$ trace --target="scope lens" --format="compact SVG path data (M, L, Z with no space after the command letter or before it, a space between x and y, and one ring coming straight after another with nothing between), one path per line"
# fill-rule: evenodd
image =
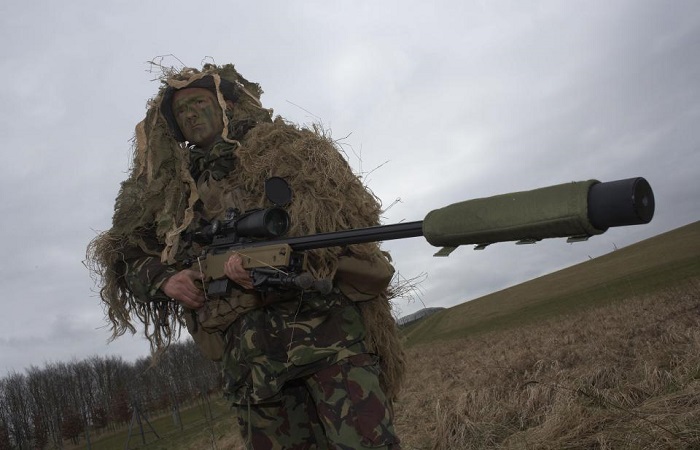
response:
M265 226L270 236L278 237L284 235L288 231L289 225L289 217L286 211L280 208L272 208L267 210L264 221L265 222Z

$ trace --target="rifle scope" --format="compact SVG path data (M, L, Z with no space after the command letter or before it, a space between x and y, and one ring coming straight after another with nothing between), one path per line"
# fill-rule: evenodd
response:
M189 235L192 240L203 245L209 245L218 240L226 240L231 239L235 241L241 238L256 238L263 239L278 238L284 236L289 228L290 221L288 213L284 209L277 207L253 210L223 221L219 220L214 220L207 225Z
M261 238L268 238L281 237L288 231L290 222L289 215L284 209L277 207L263 209L250 211L231 221L231 225L227 226L233 228L233 232L240 237ZM223 234L230 234L226 229Z

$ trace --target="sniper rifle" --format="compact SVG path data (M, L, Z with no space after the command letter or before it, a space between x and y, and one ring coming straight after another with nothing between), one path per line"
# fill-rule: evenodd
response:
M205 275L208 296L215 297L228 293L232 283L224 274L224 263L233 254L241 254L244 268L249 270L256 290L297 289L327 292L333 287L329 280L315 280L306 269L306 250L424 236L431 245L442 248L434 256L447 256L460 245L475 245L478 251L494 243L514 241L518 244L534 243L542 239L567 237L569 242L583 241L612 227L650 223L655 207L653 191L647 181L640 177L608 182L593 180L569 183L460 202L429 212L424 220L323 233L305 236L283 238L289 227L289 216L283 208L291 199L291 192L285 180L274 177L266 181L266 192L274 207L250 211L240 215L232 209L225 221L214 221L187 237L205 246L202 255L186 265L197 265Z

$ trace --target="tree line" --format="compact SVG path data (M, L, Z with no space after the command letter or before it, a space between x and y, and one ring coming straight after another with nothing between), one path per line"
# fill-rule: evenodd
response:
M79 442L82 436L90 440L90 432L99 433L123 427L131 421L135 408L145 415L166 411L178 411L180 404L221 389L220 366L204 357L192 340L173 344L153 365L151 357L141 358L130 364L119 357L106 357L94 356L82 361L47 363L44 368L32 366L23 373L12 372L0 381L0 450L62 448L65 441Z

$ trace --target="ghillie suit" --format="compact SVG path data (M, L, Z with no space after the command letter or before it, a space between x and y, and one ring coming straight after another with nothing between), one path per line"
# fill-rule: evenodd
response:
M167 298L158 288L169 275L177 271L176 262L189 250L181 239L182 232L195 226L198 220L218 217L231 203L242 211L265 206L264 181L273 175L286 179L294 189L294 199L287 209L291 219L289 237L379 224L380 205L355 176L333 141L317 129L301 129L280 119L272 120L272 112L261 107L259 100L262 91L258 85L247 81L230 65L223 66L205 65L202 70L186 69L163 74L161 91L149 103L146 117L136 128L134 159L130 176L122 185L116 201L112 228L95 238L88 247L87 262L101 287L100 293L115 338L128 331L135 333L134 321L141 322L154 352L162 351L178 335L188 316L179 304ZM163 113L162 104L173 88L200 86L205 78L213 81L217 98L224 114L223 140L206 153L177 142L185 139L171 126L174 119ZM390 310L391 293L387 289L368 300L358 293L353 299L358 301L367 332L365 343L370 351L379 355L381 360L381 380L388 397L394 399L400 388L404 371L404 356ZM343 257L349 256L362 260L385 259L375 243L309 251L311 273L318 278L333 278ZM143 289L134 287L129 259L134 250L154 261L155 267ZM226 109L224 96L235 97L233 110ZM224 180L220 171L228 173ZM226 318L230 323L235 314Z

